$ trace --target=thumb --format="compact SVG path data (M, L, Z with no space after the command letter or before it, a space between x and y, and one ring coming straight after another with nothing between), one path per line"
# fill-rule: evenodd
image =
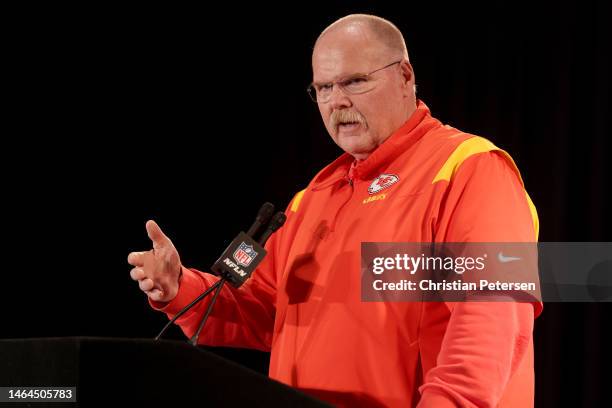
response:
M149 220L146 224L146 228L148 236L151 240L153 244L154 249L164 246L170 242L169 238L163 233L161 229L155 221Z

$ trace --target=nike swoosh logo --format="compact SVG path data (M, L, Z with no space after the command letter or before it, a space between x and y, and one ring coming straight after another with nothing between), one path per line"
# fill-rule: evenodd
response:
M518 257L504 256L501 252L498 253L498 258L499 262L504 263L521 260L523 258Z

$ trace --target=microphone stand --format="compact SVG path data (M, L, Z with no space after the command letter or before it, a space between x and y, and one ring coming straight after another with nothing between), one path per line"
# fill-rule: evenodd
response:
M159 340L169 327L179 318L196 304L202 300L214 290L217 289L214 294L213 300L209 306L206 312L206 317L210 313L211 307L214 303L219 292L226 280L225 278L222 278L214 284L201 294L193 300L190 304L185 307L170 320L163 328L160 332L153 340ZM203 325L202 323L198 330L198 335ZM203 319L204 322L207 319Z
M210 314L220 292L226 280L225 278L221 278L215 285L217 285L216 289L213 295L213 297L199 325L197 330L190 340L190 342L193 346L197 346L198 339L201 332Z

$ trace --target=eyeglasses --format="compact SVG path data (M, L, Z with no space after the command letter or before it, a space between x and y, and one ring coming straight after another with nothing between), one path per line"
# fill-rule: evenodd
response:
M366 74L360 74L349 76L333 82L321 84L312 83L307 89L308 94L314 102L325 103L330 100L333 92L333 87L337 84L340 89L346 93L352 95L362 94L370 91L374 89L377 83L370 76L375 73L402 62L399 60Z

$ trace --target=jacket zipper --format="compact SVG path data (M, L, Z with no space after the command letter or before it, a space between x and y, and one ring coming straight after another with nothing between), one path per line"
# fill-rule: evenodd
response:
M351 202L355 191L353 179L348 178L348 184L350 189L350 193L348 198L347 199L339 208L333 220L333 223L330 229L330 232L334 232L339 219L342 212L348 204L350 202Z

